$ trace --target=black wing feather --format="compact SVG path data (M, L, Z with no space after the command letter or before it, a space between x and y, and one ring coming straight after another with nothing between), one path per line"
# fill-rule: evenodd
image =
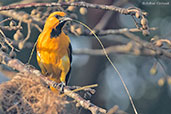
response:
M67 86L68 83L71 71L71 67L72 59L72 47L70 43L69 44L69 48L68 52L70 60L70 68L66 76L66 80L65 81Z

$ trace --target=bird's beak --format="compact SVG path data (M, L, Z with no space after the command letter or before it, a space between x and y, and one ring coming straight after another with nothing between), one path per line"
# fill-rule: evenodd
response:
M63 17L59 19L59 23L56 27L56 29L57 29L61 30L65 24L66 22L71 21L72 21L72 19L68 17Z
M72 21L72 19L68 17L63 17L59 19L60 24L64 24L69 21Z

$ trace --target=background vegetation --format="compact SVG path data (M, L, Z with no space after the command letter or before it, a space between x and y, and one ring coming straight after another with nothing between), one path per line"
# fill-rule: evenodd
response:
M148 13L147 19L149 28L153 28L148 36L144 35L145 33L141 30L136 29L136 25L135 21L142 23L137 19L133 20L132 16L122 14L117 12L91 8L87 8L72 6L65 6L61 8L67 13L69 17L82 21L95 30L96 30L99 37L102 41L106 48L114 46L114 48L109 53L110 57L121 73L133 99L138 112L144 114L171 114L171 80L170 76L171 72L170 69L171 65L170 46L171 34L170 30L171 26L171 13L170 15L171 6L170 8L171 0L161 1L153 0L149 1L135 0L89 0L84 2L95 4L113 5L124 8L133 7L137 7ZM90 98L90 101L98 106L108 110L115 105L118 105L120 109L131 114L134 113L129 100L122 83L114 70L100 50L102 49L97 41L85 28L78 24L72 22L65 27L65 31L69 35L73 49L73 59L71 77L69 84L71 86L75 85L82 86L93 84L98 84L95 94ZM20 43L28 36L28 23L25 21L34 18L31 23L36 23L42 30L44 21L49 13L60 9L60 7L53 6L55 7L35 7L13 10L17 14L11 15L10 10L4 11L0 11L0 17L1 21L9 17L13 17L8 21L1 23L0 27L6 36L14 42L16 48L20 50L20 52L15 52L16 58L20 60L24 63L27 63L32 49L33 43L35 43L40 32L35 25L31 25L31 33L28 39L24 43ZM8 1L0 0L2 6L16 4L38 2L50 3L57 1L47 0L42 1L38 0L29 0L31 1L23 0L6 0ZM2 64L1 69L0 82L8 81L8 77L13 77L13 73L9 72L7 67ZM22 29L18 28L10 30L3 28L13 22L11 20L15 21L17 24L21 22ZM153 52L142 44L140 44L146 42L158 48ZM34 52L32 59L30 63L32 65L39 69L36 59L36 52ZM143 42L138 43L129 36L133 33L134 36L139 37ZM99 35L103 32L107 30L113 30L117 33ZM79 108L81 114L87 114L89 111ZM159 49L165 50L169 54L157 53ZM138 31L128 31L133 28ZM130 44L132 46L130 50L127 50ZM22 16L14 17L18 14ZM126 32L130 32L130 34L125 34ZM127 28L125 32L123 28ZM118 33L118 29L122 29ZM20 33L15 32L20 30ZM75 2L74 0L70 2Z

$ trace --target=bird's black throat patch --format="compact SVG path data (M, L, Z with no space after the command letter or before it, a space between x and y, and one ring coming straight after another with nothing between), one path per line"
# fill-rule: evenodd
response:
M64 20L63 22L59 23L60 24L55 27L57 28L53 28L50 34L50 38L55 38L59 36L61 34L63 26L64 26L65 22Z

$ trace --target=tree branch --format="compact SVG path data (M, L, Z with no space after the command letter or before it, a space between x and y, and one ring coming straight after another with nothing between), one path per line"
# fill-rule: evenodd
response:
M53 87L57 84L56 83L50 80L46 77L41 74L40 71L34 68L28 66L24 64L20 61L17 59L12 59L5 54L4 52L0 51L0 53L1 63L2 63L22 73L27 76L30 76L32 74L37 76L45 83ZM70 87L65 87L64 90L64 94L72 98L77 101L80 105L81 106L86 109L90 110L92 113L93 114L102 114L106 113L106 110L99 107L91 103L91 102L84 99L76 93L72 92L69 88Z
M137 44L132 42L129 43L125 45L122 45L112 46L105 48L105 49L107 53L107 54L111 54L115 53L120 54L130 54L138 56L138 55L145 56L155 56L159 54L155 51L150 49L148 49L144 47L144 48ZM78 50L73 50L73 54L78 55L85 55L98 56L102 56L100 55L104 56L105 55L102 49L76 49Z
M150 49L154 51L155 51L156 55L156 56L160 56L163 55L169 58L171 58L171 53L170 52L163 49L154 45L153 44L146 41L139 39L141 38L129 32L126 32L123 34L132 40L135 41L141 45L145 48Z
M5 10L17 9L35 7L41 7L46 6L44 7L60 6L76 6L81 7L92 8L106 10L115 11L119 13L127 15L134 14L135 14L135 13L140 11L140 9L136 8L131 8L125 9L127 8L122 8L112 5L106 5L94 4L83 2L56 2L58 3L54 2L52 3L34 3L22 4L12 5L4 6L0 7L0 11ZM148 14L146 12L142 12L143 16L144 15Z
M94 29L93 31L94 31L96 35L101 36L113 34L123 34L125 32L139 32L143 31L137 28L122 28L120 29L112 29L102 30L98 30ZM88 36L92 36L91 32L89 31L84 30L80 35ZM151 31L154 31L158 29L154 27L152 27L148 29ZM72 33L71 30L70 32Z

